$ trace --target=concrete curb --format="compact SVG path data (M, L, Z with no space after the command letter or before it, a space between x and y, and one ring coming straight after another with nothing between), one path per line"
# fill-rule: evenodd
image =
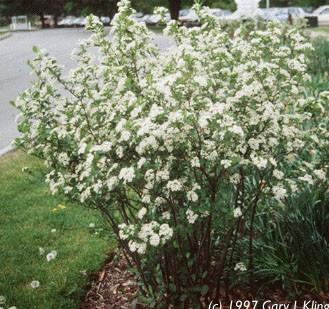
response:
M0 157L3 156L9 152L15 149L14 146L10 145L8 145L8 146L2 149L0 149Z
M0 41L5 39L11 36L13 34L9 32L7 33L3 34L5 35L0 35Z

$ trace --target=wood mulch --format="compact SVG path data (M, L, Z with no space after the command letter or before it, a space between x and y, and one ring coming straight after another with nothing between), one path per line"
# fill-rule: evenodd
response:
M90 279L90 284L81 304L80 309L140 309L145 308L137 303L136 297L138 288L135 278L128 270L128 263L122 254L111 254L104 264L103 268L97 273L92 275ZM269 299L273 301L273 303L290 303L292 302L287 300L287 295L279 289L273 289L270 291L264 291L261 296L262 299ZM226 298L226 302L232 300L255 299L252 294L240 289L231 290L231 295ZM329 301L329 295L315 295L305 291L302 296L298 296L298 300L311 300L328 303Z
M85 295L82 303L79 309L129 309L134 308L138 309L138 306L132 306L135 302L135 298L138 288L133 275L128 270L128 264L126 260L122 255L114 255L109 256L103 268L96 274L92 276L89 288Z

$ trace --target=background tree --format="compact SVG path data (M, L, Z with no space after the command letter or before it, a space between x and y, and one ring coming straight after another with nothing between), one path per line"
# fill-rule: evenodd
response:
M44 15L49 14L54 16L55 26L59 17L64 14L70 14L78 16L85 16L91 13L100 16L108 16L113 17L117 10L117 6L118 0L54 0L50 1L46 0L0 0L0 16L9 18L14 15L39 15L43 28L45 25ZM132 0L132 4L136 11L148 14L152 13L155 7L160 6L169 7L171 18L178 19L179 15L179 10L183 8L190 8L193 4L195 0ZM317 6L328 4L328 0L270 0L271 7L295 6L310 7L316 8ZM202 4L212 7L227 9L234 11L236 7L234 0L204 0ZM265 7L266 0L260 2L261 7Z
M59 17L59 16L63 14L63 8L67 0L58 0L54 1L40 0L18 0L14 1L10 0L0 0L0 15L4 16L25 15L39 15L42 27L45 27L45 20L44 16L49 14L54 16L55 26Z
M170 14L172 19L178 20L179 15L179 11L181 8L181 0L169 0L169 6Z
M168 7L168 1L166 0L151 0L147 1L143 0L132 0L132 5L134 9L138 12L142 12L146 14L150 14L153 13L155 7L159 6Z
M92 13L98 16L108 16L112 18L116 12L117 10L117 6L118 0L69 0L65 5L65 12L68 13L76 15L81 15L85 16L90 14Z

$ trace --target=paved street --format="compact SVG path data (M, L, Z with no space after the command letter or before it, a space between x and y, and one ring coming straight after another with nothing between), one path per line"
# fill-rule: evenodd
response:
M64 65L68 69L73 67L74 63L70 58L71 52L79 40L89 37L89 33L82 29L50 29L46 30L29 32L19 32L15 33L9 38L0 41L0 151L10 144L13 139L19 135L16 129L15 117L19 113L8 103L15 99L19 93L26 89L31 83L32 77L29 72L29 68L26 61L33 58L32 46L37 46L41 48L46 48L52 56L56 58L60 64ZM154 35L156 43L163 49L170 45L169 40L159 34Z

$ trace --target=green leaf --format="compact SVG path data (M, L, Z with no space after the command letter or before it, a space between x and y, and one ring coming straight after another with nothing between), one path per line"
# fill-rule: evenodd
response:
M209 286L207 285L203 285L201 288L201 295L203 296L207 294L209 290Z

